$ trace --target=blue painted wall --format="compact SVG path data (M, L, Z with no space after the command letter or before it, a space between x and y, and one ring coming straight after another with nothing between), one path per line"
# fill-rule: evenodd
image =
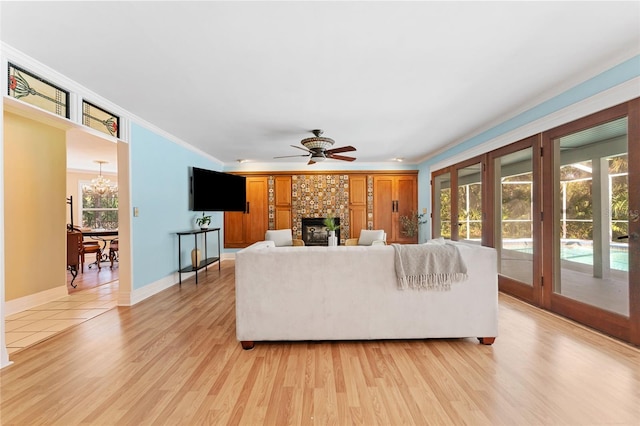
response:
M506 133L570 106L597 94L640 76L640 54L570 89L565 92L518 115L443 152L427 160L419 165L419 205L421 210L426 207L431 214L431 188L430 184L431 166L452 156L457 155ZM420 239L424 241L431 237L431 220L428 224L421 229L422 233Z
M131 195L132 207L139 208L139 217L132 217L133 277L133 289L138 289L164 278L177 271L178 267L176 232L195 229L194 219L202 213L189 211L189 168L193 166L220 171L222 165L206 158L137 124L132 122L130 144ZM223 213L213 211L211 227L223 227ZM183 249L182 260L183 265L190 263L190 247Z

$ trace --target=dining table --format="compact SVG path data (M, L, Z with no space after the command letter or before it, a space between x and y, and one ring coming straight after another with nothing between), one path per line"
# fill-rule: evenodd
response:
M84 237L88 237L94 240L98 240L102 243L101 250L102 254L99 262L104 262L109 261L109 257L107 247L107 243L113 239L117 239L118 235L118 230L94 229L89 230L81 230Z

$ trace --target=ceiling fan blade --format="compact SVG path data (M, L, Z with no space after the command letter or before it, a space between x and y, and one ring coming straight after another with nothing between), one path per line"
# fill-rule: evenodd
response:
M289 145L295 148L300 149L306 152L311 152L311 151L304 147L302 147L294 145Z
M308 157L309 155L307 154L305 155L294 155L282 156L272 157L275 159L283 158L300 157Z
M314 162L311 158L307 164L308 165L315 164L315 160Z
M356 148L352 146L344 146L346 147L341 147L327 150L326 152L329 154L336 153L348 152L352 151L356 151Z
M327 155L328 158L339 160L348 161L352 161L356 160L356 158L347 156L337 155L329 153Z

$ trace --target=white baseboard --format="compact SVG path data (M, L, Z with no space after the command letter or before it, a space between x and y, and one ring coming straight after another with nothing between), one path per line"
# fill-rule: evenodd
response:
M118 300L118 306L131 306L136 304L176 284L176 274L172 274L157 281L149 284L139 289L132 290L131 293L125 294L120 292Z
M131 293L127 293L120 291L118 299L118 306L132 306L154 295L179 283L179 277L178 272L174 272L174 273L161 279L147 285L139 289L135 289ZM235 254L221 254L221 262L235 259ZM193 276L196 273L183 273L182 276L183 281ZM217 264L208 265L208 268L217 267Z
M65 285L57 287L37 293L11 300L5 301L5 307L4 311L5 317L17 313L51 302L69 295L67 289L66 284Z

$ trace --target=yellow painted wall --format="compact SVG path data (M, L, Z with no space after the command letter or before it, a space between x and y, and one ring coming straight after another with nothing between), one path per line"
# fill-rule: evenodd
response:
M4 124L5 258L5 300L11 300L66 285L66 194L66 139L65 131L4 111Z

